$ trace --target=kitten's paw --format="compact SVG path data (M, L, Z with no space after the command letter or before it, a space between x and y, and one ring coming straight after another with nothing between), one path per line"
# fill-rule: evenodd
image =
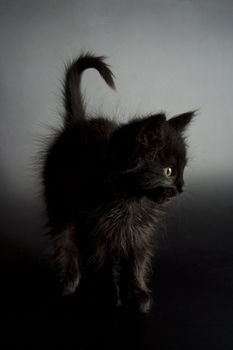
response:
M152 303L151 300L148 300L144 302L139 304L139 306L138 310L143 313L148 313L150 311Z
M118 298L116 303L116 307L118 307L122 306L122 300L119 298Z
M80 277L79 275L74 278L67 279L64 281L62 281L63 291L63 296L75 293L76 290L80 282Z
M151 296L150 295L146 295L139 301L138 302L138 308L139 312L146 313L148 313L151 309L153 302L153 300Z

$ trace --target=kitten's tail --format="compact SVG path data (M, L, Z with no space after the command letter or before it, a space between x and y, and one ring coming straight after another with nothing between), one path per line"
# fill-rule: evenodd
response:
M85 108L83 98L81 92L80 86L81 78L83 71L87 69L92 68L96 69L107 84L107 85L113 89L115 89L114 78L113 74L110 69L108 65L104 62L105 58L104 56L96 56L90 53L86 53L79 56L79 58L75 60L67 67L66 72L64 86L64 102L66 113L66 124L71 125L79 119L85 118Z

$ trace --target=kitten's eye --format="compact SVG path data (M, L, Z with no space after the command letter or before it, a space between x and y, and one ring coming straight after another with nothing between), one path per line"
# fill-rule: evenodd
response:
M170 167L166 167L168 168L164 168L164 173L166 177L170 177L172 174L172 168Z

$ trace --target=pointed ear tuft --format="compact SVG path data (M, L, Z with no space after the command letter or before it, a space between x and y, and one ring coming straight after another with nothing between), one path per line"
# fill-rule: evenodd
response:
M196 110L188 112L175 116L168 121L169 125L173 127L176 130L180 132L186 131L185 130L190 123L196 115Z

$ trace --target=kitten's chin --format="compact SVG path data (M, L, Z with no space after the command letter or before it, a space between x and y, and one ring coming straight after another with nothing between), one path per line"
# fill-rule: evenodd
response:
M177 196L178 193L176 187L170 186L172 187L158 187L154 189L146 190L143 194L151 200L157 203L165 203L169 201L176 196Z

